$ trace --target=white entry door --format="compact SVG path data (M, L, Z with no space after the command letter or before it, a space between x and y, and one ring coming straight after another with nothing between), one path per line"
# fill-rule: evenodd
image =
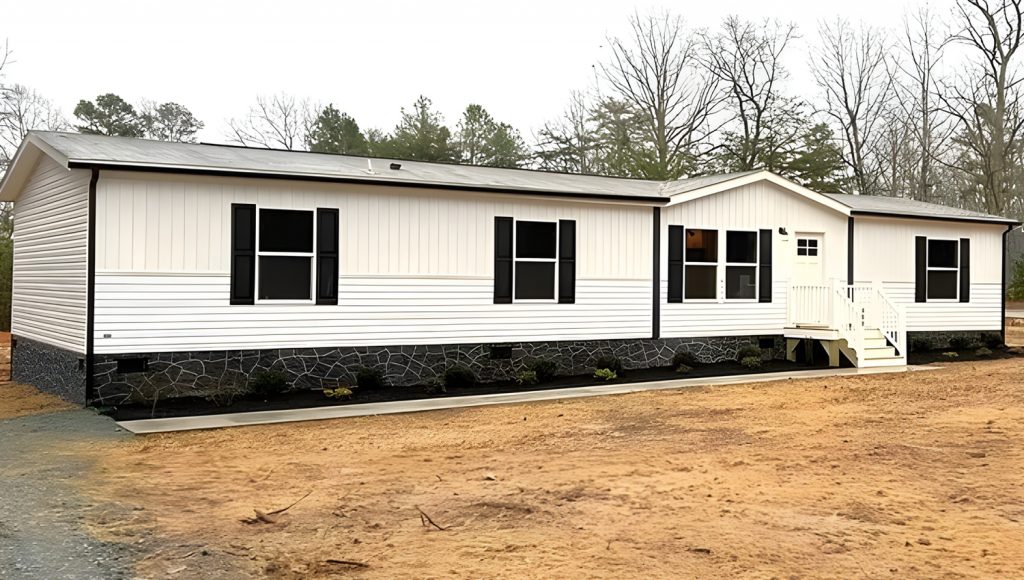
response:
M794 270L793 275L795 284L825 284L823 256L824 252L824 235L820 233L796 233L796 244L793 250Z

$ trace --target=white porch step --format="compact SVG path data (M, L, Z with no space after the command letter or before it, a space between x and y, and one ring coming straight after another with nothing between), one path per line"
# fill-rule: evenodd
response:
M861 360L873 360L896 357L896 350L892 347L886 346L874 347L867 347L862 349L863 353L858 353Z
M863 358L859 360L856 366L860 368L887 367L892 366L903 366L908 363L905 357L892 356L894 357L871 359Z

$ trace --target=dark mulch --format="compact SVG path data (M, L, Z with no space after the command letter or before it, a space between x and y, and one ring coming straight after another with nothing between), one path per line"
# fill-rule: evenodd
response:
M802 364L779 360L766 361L760 369L751 369L734 362L726 362L697 366L685 375L677 373L670 367L629 370L624 372L616 379L609 381L598 380L590 375L559 377L550 382L534 385L521 385L511 381L486 383L464 388L450 388L443 394L428 394L425 386L387 387L372 390L355 388L350 400L329 399L319 390L292 391L271 399L240 398L227 405L216 405L202 397L181 397L159 402L154 410L150 404L123 405L101 409L117 420L128 420L303 408L392 401L545 390L585 386L674 380L684 378L699 378L803 370L814 368L827 368L827 363Z
M944 362L971 362L1021 357L1024 353L1018 348L1011 348L999 347L990 349L992 354L978 354L978 347L960 350L950 349L945 349L911 352L908 357L908 364L921 365ZM956 353L956 357L945 354L952 352Z

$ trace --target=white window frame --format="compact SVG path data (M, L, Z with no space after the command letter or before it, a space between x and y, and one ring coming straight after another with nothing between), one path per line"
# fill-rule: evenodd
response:
M722 232L719 228L701 227L684 227L683 234L683 245L682 249L683 261L683 279L682 298L684 302L693 303L716 303L721 302L724 295L723 279L724 273L721 266L723 259L721 249L725 245L719 242L723 242ZM715 262L691 262L687 260L686 254L687 246L686 242L688 234L692 230L698 230L715 231L717 236L716 243L719 249ZM713 298L688 298L686 294L686 289L687 267L691 265L696 266L715 266L715 280L716 296Z
M797 244L796 248L798 257L802 255L798 251L802 249L808 250L808 253L803 255L805 257L816 257L821 258L821 246L818 242L818 238L808 237L801 237L798 233L797 238ZM800 242L808 242L804 247L800 246ZM814 256L809 253L812 248L815 252ZM813 242L816 244L812 247L809 242Z
M736 303L756 303L759 301L760 281L760 257L761 247L759 234L759 230L737 229L724 229L724 237L720 232L720 236L725 242L725 251L721 258L723 262L724 266L721 273L720 288L723 302ZM753 266L755 270L754 275L754 298L726 298L727 277L726 268L730 266L747 267ZM749 233L753 233L755 242L755 262L751 263L743 262L728 262L728 232Z
M256 205L256 214L255 234L256 240L256 255L254 275L255 294L254 303L259 304L315 304L315 291L317 236L317 228L316 209L293 208L264 206ZM269 210L292 211L302 211L312 214L312 252L265 252L261 250L261 239L260 228L261 216L264 209ZM310 261L310 299L260 299L260 265L262 256L273 257L308 257Z
M559 278L558 266L560 257L560 229L559 220L541 219L523 219L513 218L513 237L512 258L513 266L512 289L512 297L513 303L536 304L558 304ZM518 299L516 295L516 282L518 275L518 262L554 263L554 290L552 299ZM518 222L554 223L555 227L555 258L517 258L518 242Z
M926 302L944 303L958 303L960 299L961 270L962 266L960 252L960 238L938 238L926 237L925 267L926 271L925 284L925 298ZM929 295L931 276L932 271L956 271L955 298L930 298ZM957 265L955 268L945 267L934 267L930 266L930 242L933 241L947 241L955 243L955 249L954 253Z

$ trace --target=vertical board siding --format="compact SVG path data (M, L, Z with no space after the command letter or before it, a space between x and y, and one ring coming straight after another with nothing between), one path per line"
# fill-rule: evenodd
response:
M98 238L95 343L97 353L408 344L428 344L649 337L652 324L650 241L654 231L649 207L386 187L232 178L210 178L105 172L97 188L97 205L101 223L118 223ZM264 207L300 209L339 208L340 250L339 305L288 304L229 305L230 203L255 203ZM493 304L494 216L547 220L576 219L576 304L532 303Z
M90 173L84 170L68 170L47 157L42 157L14 205L13 221L12 333L78 353L85 353L88 256L88 197Z

